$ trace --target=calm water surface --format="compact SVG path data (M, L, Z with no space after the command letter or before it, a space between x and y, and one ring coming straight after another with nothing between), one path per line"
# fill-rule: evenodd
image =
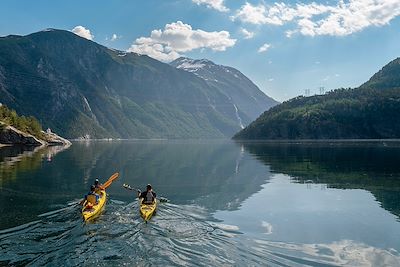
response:
M69 148L55 147L28 151L15 147L0 147L0 266L82 265L107 266L174 266L178 265L199 266L400 266L400 142L294 143L290 144L256 143L235 143L228 141L114 141L108 142L73 143ZM104 181L117 170L121 175L108 189L109 199L104 212L92 223L83 222L76 202L86 193L96 177ZM168 198L169 202L160 204L156 216L146 225L140 217L134 194L121 186L125 182L136 188L144 188L147 183L151 183L158 195Z

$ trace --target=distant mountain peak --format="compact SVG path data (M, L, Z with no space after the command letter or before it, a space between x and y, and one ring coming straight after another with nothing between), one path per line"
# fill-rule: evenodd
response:
M202 58L204 59L194 59L187 57L180 57L173 61L174 62L182 62L186 61L193 62L200 62L206 64L212 64L217 65L214 62L208 59Z
M207 84L227 97L236 115L238 125L242 128L250 122L251 118L257 117L264 110L278 104L278 102L267 96L248 78L238 70L229 66L219 65L207 59L193 59L185 57L181 57L169 63L174 67L191 73L204 80Z
M57 29L51 28L46 28L41 31L42 32L48 32L53 31L57 31Z
M215 65L215 63L207 59L193 59L185 57L181 57L170 63L170 64L176 68L185 70L189 72L195 72L203 68L208 65Z
M30 35L36 35L45 33L54 32L62 33L73 34L71 31L61 29L51 28L46 28L40 31L29 34L28 33L28 37Z
M400 58L396 58L387 64L380 70L376 73L365 83L360 86L362 88L385 89L395 88L399 88L400 86Z

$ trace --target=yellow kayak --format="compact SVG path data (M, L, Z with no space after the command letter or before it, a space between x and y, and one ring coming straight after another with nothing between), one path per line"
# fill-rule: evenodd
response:
M107 195L105 191L106 190L101 190L99 196L100 194L100 197L98 203L95 205L89 205L89 204L86 200L82 209L82 214L85 221L87 221L94 218L98 216L104 208L105 206Z
M141 216L146 222L150 220L152 216L155 212L157 207L157 201L155 198L152 204L145 204L143 203L143 199L140 199L140 214Z

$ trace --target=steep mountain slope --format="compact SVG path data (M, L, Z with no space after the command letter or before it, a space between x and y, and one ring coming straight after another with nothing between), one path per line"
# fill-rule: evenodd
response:
M211 87L225 95L234 108L237 113L238 124L243 128L251 122L266 110L278 104L278 102L264 94L256 85L238 70L228 66L218 65L211 61L206 59L197 60L183 57L181 57L170 63L174 67L190 72L203 79Z
M237 119L237 112L228 97L195 75L160 62L149 57L110 49L80 37L68 31L50 29L25 36L9 36L0 38L0 101L23 115L32 115L39 119L45 128L49 127L67 138L74 138L88 134L94 137L147 138L201 138L230 137L240 129Z
M397 58L386 65L379 71L370 78L367 82L360 86L361 88L365 88L384 89L400 87L400 58Z
M355 89L339 89L327 94L308 97L298 97L285 102L265 112L245 129L235 135L234 139L359 139L400 138L400 75L399 58L390 63L359 88Z

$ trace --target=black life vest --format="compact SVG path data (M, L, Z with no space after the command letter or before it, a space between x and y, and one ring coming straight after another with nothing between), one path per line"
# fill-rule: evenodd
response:
M153 202L154 200L154 196L152 192L151 191L147 191L146 195L143 201L145 203L149 204Z

